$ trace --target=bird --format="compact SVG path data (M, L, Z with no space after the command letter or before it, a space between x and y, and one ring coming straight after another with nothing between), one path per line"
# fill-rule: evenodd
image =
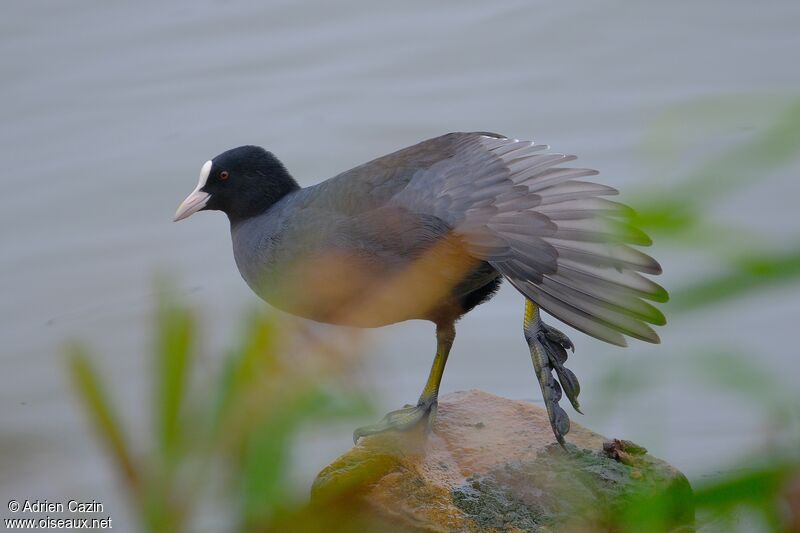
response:
M180 221L201 210L221 210L229 219L235 261L242 278L260 298L285 312L319 322L369 328L415 319L429 320L435 325L436 347L432 367L417 403L388 413L378 422L355 430L354 439L392 430L405 431L424 423L432 429L441 381L456 333L456 321L477 306L491 299L504 280L520 293L524 302L523 331L554 437L564 447L571 420L560 402L563 394L580 414L578 378L565 364L575 347L566 334L544 322L541 311L585 334L613 345L626 346L628 338L659 344L659 337L652 327L666 325L665 315L654 305L668 301L668 292L650 278L663 272L657 261L639 249L653 241L633 223L632 208L610 199L618 190L587 179L598 174L598 170L568 166L577 156L551 152L549 146L489 132L455 132L431 138L360 165L314 185L301 187L275 155L259 146L249 145L227 150L202 165L197 186L179 206L173 220Z

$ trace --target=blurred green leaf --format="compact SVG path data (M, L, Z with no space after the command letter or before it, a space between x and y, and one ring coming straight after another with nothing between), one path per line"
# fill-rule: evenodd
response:
M153 352L155 447L138 466L134 464L119 423L107 400L99 379L82 347L71 346L69 356L71 376L93 422L131 486L136 511L146 530L172 533L187 530L195 518L195 511L204 488L215 481L213 465L223 464L235 487L230 496L237 497L242 530L262 531L271 529L278 514L284 519L302 516L309 504L297 499L289 474L291 447L300 427L306 423L364 414L369 403L344 379L349 359L338 359L323 351L315 343L300 342L300 350L290 354L279 353L277 319L268 313L259 311L250 313L239 345L224 362L215 395L192 394L191 371L195 361L196 328L190 310L167 292L162 282L157 308ZM319 510L324 513L342 513L340 508Z
M194 332L193 321L189 311L175 302L162 289L156 316L157 347L155 351L158 387L156 389L155 405L161 451L164 459L169 463L175 459L182 435L180 420L182 403L183 405L192 351L192 340Z
M674 169L692 148L698 148L699 141L712 141L704 143L713 145L714 140L748 135L755 130L766 128L798 100L795 93L784 94L770 94L766 99L763 95L741 94L716 94L692 99L670 106L655 120L643 139L642 146L647 159L666 169ZM704 147L704 152L709 151Z
M746 142L740 143L717 156L707 159L677 184L667 190L656 187L631 201L637 212L629 215L632 224L648 232L664 237L679 238L703 223L704 214L708 206L712 205L741 186L753 183L760 184L769 173L797 158L800 153L800 99L794 99L787 108L782 108L775 121L765 131Z
M70 344L67 348L68 364L71 380L91 420L92 425L103 442L114 458L122 473L125 480L130 487L137 491L140 483L140 475L131 455L117 416L113 409L101 384L101 380L91 363L85 348L77 344Z
M778 456L759 461L757 460L743 469L725 474L705 483L698 483L695 492L695 506L717 520L721 518L730 523L735 521L745 509L752 510L760 516L770 531L789 531L785 526L787 517L782 500L784 492L792 478L796 478L800 473L800 463L795 459Z
M729 193L736 186L749 183L760 183L767 174L797 158L800 153L800 99L797 99L779 113L775 120L764 132L748 142L743 143L704 163L686 179L676 192L678 196L683 197L687 206L702 207L718 199L720 194Z
M800 280L800 248L773 253L762 252L750 254L732 263L728 272L708 279L694 282L672 293L672 302L670 310L683 312L699 310L752 292Z
M246 524L255 524L266 521L273 516L276 509L287 505L291 495L284 484L287 478L289 438L292 431L291 421L284 418L277 420L265 420L260 423L256 423L247 436L241 470L243 517Z
M246 319L244 328L240 336L241 344L225 359L214 410L213 423L215 430L224 430L222 426L229 415L229 410L235 407L237 401L241 401L240 395L251 386L260 378L271 375L280 375L277 358L275 352L275 338L277 334L274 328L275 321L261 311L251 311Z
M713 509L719 511L728 510L742 504L752 505L764 509L766 504L774 506L778 499L777 496L784 487L791 476L797 474L797 463L782 459L767 461L761 465L753 465L739 471L728 472L716 479L699 484L695 489L695 503L697 507Z
M692 500L698 517L701 531L729 531L744 530L734 525L740 524L745 510L754 511L769 531L785 531L786 517L782 502L783 495L790 483L800 472L800 463L789 457L773 457L766 460L756 460L745 468L726 472L709 479L695 483ZM646 492L631 494L621 509L608 519L615 529L632 532L671 532L678 510L687 508L685 492L669 490L654 493Z
M753 400L761 400L767 397L775 399L781 403L791 402L795 398L789 391L788 386L782 381L780 376L758 364L754 364L754 360L742 354L715 351L693 355L689 360L694 364L689 367L689 372L697 372L697 376L705 383L716 385L737 393L750 396Z

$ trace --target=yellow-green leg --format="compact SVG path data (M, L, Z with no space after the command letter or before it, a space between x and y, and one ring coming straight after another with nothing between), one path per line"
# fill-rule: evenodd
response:
M454 324L451 323L437 326L436 334L437 338L437 351L425 386L416 406L410 406L388 413L378 423L358 428L354 433L354 441L357 442L360 437L392 430L404 431L413 427L423 420L427 418L429 430L432 425L436 413L438 393L448 356L455 337L455 331Z
M571 341L561 332L543 323L540 316L538 306L532 301L526 299L523 327L526 341L529 346L531 357L542 393L544 402L554 435L560 444L565 445L564 436L569 432L570 422L567 414L558 403L562 396L562 388L576 411L581 412L577 399L580 389L576 375L563 366L567 358L567 349L574 349ZM553 374L555 370L558 380Z

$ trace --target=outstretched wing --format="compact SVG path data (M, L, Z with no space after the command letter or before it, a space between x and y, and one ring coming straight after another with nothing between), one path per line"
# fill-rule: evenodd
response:
M652 242L645 234L625 221L630 208L605 197L618 194L615 189L581 179L598 173L594 170L560 166L577 157L549 152L547 146L487 133L454 133L426 141L385 157L368 164L353 170L371 173L385 166L402 179L393 182L389 203L442 219L462 238L470 254L489 262L521 292L555 317L583 332L612 344L626 345L624 335L655 343L660 340L649 324L662 325L666 322L663 314L646 300L662 302L668 299L666 291L643 274L657 275L662 269L654 259L632 246L648 246Z

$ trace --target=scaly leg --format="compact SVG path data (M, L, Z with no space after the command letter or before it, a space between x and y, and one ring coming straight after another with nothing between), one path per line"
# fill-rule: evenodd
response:
M426 384L416 406L411 406L388 413L378 423L358 428L354 433L354 443L361 437L391 430L403 431L410 429L427 417L428 429L431 428L436 414L438 393L446 362L455 337L455 330L453 322L437 326L436 334L437 338L437 350L429 376Z
M565 444L564 436L569 432L570 422L567 414L558 403L562 396L562 388L576 411L581 412L577 398L580 388L577 378L573 372L564 367L568 349L574 350L573 345L566 335L556 329L546 325L541 320L538 306L533 302L526 299L524 322L524 335L529 346L532 360L540 386L552 429L556 438L561 445ZM551 373L555 371L558 379Z

